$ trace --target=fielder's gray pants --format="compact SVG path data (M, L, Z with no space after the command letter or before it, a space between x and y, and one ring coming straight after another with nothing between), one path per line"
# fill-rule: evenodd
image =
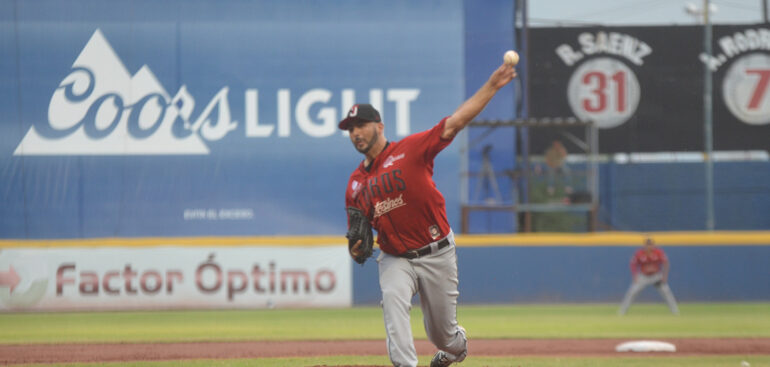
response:
M627 311L633 301L642 290L650 285L654 285L668 305L670 311L674 314L679 314L677 304L673 294L668 284L662 282L662 274L661 272L651 275L638 274L636 281L631 284L620 306L619 314L624 315Z
M449 357L457 361L462 361L467 353L467 342L465 333L460 330L456 318L456 310L458 293L458 281L457 260L453 235L451 233L448 237L451 245L425 256L410 260L381 252L377 260L379 264L379 279L383 297L382 303L389 358L395 367L416 367L418 362L410 322L411 298L419 292L427 338L440 349L451 354Z

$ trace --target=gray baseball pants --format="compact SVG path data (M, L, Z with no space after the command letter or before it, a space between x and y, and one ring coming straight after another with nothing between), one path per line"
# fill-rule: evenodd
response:
M650 285L654 285L668 305L670 311L674 314L679 314L677 304L673 294L667 283L662 283L663 274L659 272L651 275L637 274L637 280L631 284L620 306L619 314L624 315L627 311L633 301L642 290Z
M431 254L414 259L408 259L387 254L382 251L378 257L380 286L382 291L382 303L389 358L395 367L416 367L418 362L410 322L411 301L414 295L419 293L425 328L428 339L440 349L450 354L450 358L458 362L463 360L467 353L467 340L464 331L459 328L456 316L456 310L458 293L458 276L456 250L453 233L447 237L451 244L437 251L437 241L429 245L434 250Z

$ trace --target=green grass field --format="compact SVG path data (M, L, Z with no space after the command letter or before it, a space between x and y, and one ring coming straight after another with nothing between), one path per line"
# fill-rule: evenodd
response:
M80 342L84 343L277 340L384 339L381 310L375 307L358 307L349 309L290 309L256 310L62 313L30 313L0 314L0 344ZM673 316L663 304L635 304L626 316L617 316L617 305L596 304L566 305L464 306L458 308L458 319L467 329L471 339L498 338L597 338L770 337L770 303L740 303L681 304L681 315ZM471 357L460 366L731 366L739 367L742 360L750 361L752 367L770 366L770 350L767 355L758 356L579 358L507 358ZM387 357L340 357L320 358L155 362L100 364L108 366L301 366L349 364L388 365ZM416 339L425 339L420 310L416 306L411 314ZM96 364L68 364L68 366L91 366ZM422 356L421 363L426 364L430 356Z
M765 367L770 366L770 356L720 356L706 358L700 357L636 357L614 358L563 358L535 357L519 358L497 357L470 357L460 364L455 365L459 367L741 367L741 361L748 361L751 367ZM391 365L387 357L341 356L332 358L279 358L252 360L233 359L227 360L195 360L152 362L132 362L89 364L85 363L73 364L57 364L57 367L86 367L95 366L118 367L262 367L358 365L365 366L379 365L386 366ZM430 362L430 355L419 358L420 366L427 366ZM18 367L51 367L51 365L36 364L34 365L14 365Z

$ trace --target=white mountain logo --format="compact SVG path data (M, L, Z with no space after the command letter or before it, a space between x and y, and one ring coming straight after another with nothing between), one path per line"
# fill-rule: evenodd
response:
M99 29L97 29L72 65L72 72L64 78L51 97L48 109L48 125L30 127L13 155L160 155L183 154L209 154L209 149L203 140L212 141L220 139L237 127L238 123L231 120L228 99L228 87L223 87L212 99L197 119L190 120L196 102L183 85L172 98L145 64L135 75L131 75ZM215 108L217 112L215 122L211 118Z

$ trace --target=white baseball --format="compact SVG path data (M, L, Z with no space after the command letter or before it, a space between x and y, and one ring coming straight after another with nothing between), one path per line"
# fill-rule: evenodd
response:
M750 367L750 363L744 360L744 361L741 362L741 366L744 367Z
M512 50L510 50L504 53L504 63L509 65L514 66L519 62L519 56L517 52Z

